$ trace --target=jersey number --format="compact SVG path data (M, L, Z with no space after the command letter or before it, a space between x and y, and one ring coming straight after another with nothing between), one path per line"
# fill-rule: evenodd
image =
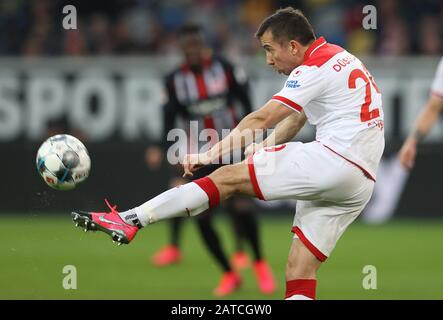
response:
M354 69L350 74L348 81L348 86L351 90L356 88L356 82L359 78L365 81L366 87L365 100L361 108L360 116L361 122L366 122L380 116L379 108L376 108L371 111L370 112L369 107L372 101L371 96L372 96L371 91L371 83L375 89L377 93L381 93L380 92L373 79L370 75L368 79L368 76L360 69Z

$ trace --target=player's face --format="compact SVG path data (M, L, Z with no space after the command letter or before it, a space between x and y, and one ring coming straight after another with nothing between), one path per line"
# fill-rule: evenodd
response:
M198 34L193 35L187 35L182 38L180 42L181 48L187 63L192 66L200 66L203 61L205 49L203 42L201 38Z
M277 72L282 74L289 75L292 71L294 69L301 64L303 60L301 56L298 43L295 41L290 41L285 43L281 43L273 39L272 31L266 31L260 39L261 45L265 49L266 53L266 60L267 64L273 67Z

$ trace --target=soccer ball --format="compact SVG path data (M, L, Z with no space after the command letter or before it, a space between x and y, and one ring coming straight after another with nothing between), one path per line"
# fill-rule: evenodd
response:
M71 190L79 183L85 180L89 175L91 163L87 149L81 141L71 135L61 134L48 138L40 147L37 153L36 160L37 170L45 182L51 187L58 190Z

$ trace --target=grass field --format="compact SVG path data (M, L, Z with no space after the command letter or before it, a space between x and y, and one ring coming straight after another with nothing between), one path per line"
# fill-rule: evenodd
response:
M168 223L160 223L140 232L132 245L116 247L105 234L97 233L83 233L79 228L74 228L69 217L19 215L0 217L0 299L214 299L211 293L220 275L219 270L204 248L194 223L188 222L185 227L183 241L184 259L180 265L159 269L153 267L150 263L150 255L166 242ZM317 292L318 299L443 299L443 221L408 221L391 222L380 226L370 226L355 222L344 235L332 255L320 270ZM279 284L278 291L272 297L259 294L251 268L243 271L243 288L228 299L281 299L284 291L284 269L291 239L290 230L292 217L275 219L261 218L261 229L264 251L272 266ZM76 266L78 288L74 290L63 290L62 282L65 275L61 272L66 264ZM362 284L364 276L362 270L365 265L374 265L377 271L377 290L364 290ZM217 226L223 236L224 247L232 253L231 229L223 217L217 217Z

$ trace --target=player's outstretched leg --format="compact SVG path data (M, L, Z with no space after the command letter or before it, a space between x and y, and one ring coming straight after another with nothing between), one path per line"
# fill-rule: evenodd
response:
M237 164L224 166L218 169L209 176L194 181L168 190L138 207L124 212L118 212L115 207L109 206L111 210L109 213L77 211L72 212L72 216L74 223L78 226L84 227L85 231L92 230L96 230L104 232L110 235L114 241L127 244L134 238L138 230L143 227L161 220L179 217L195 216L203 212L209 208L217 206L221 201L231 197L234 193L239 193L254 196L255 194L249 178L248 166L245 162Z

